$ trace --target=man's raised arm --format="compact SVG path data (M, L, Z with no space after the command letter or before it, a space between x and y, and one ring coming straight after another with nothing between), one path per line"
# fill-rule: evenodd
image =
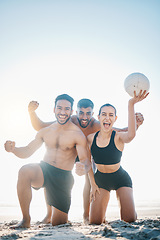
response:
M21 147L15 147L15 142L13 141L6 141L6 143L4 145L6 151L9 152L13 153L15 155L20 158L27 158L31 156L38 148L40 148L43 143L43 137L42 139L41 134L42 133L38 132L34 140L30 142L27 146Z
M28 106L28 110L30 117L31 123L33 127L36 131L38 131L43 128L47 127L53 123L54 122L44 122L39 119L35 111L38 108L39 104L37 101L31 101Z
M144 118L142 114L140 113L135 113L136 123L136 131L139 127L139 126L143 124ZM121 129L117 128L113 128L115 131L120 132L127 132L128 131L128 127Z

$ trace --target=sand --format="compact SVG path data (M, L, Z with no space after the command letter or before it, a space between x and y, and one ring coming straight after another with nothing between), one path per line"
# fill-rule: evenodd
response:
M45 224L39 223L33 218L30 229L16 229L16 230L9 228L13 225L19 223L21 219L21 215L14 213L17 211L18 207L13 211L15 209L9 208L9 215L3 214L6 213L6 209L0 213L0 239L9 239L42 240L49 240L54 239L61 240L65 239L69 240L84 239L103 239L113 239L126 240L130 239L137 240L149 239L156 240L160 239L160 205L159 201L151 204L139 204L136 209L137 210L138 218L136 222L132 223L128 223L119 220L119 209L115 207L111 208L107 213L106 218L106 223L101 225L96 225L84 224L82 220L82 216L80 213L80 218L72 218L78 215L77 208L74 209L74 215L71 214L69 218L70 222L69 223L53 227L51 224ZM3 209L4 208L0 208L0 212Z
M4 222L0 223L0 239L14 239L37 240L35 239L44 240L58 239L61 240L66 239L70 240L83 239L119 239L123 240L128 239L150 239L154 240L158 239L160 240L160 217L151 218L147 218L139 219L133 223L127 223L123 221L117 220L109 221L104 224L100 225L95 225L85 224L82 222L72 222L54 227L50 224L32 223L30 229L18 229L14 230L9 227L15 224L19 222L14 220L10 222Z

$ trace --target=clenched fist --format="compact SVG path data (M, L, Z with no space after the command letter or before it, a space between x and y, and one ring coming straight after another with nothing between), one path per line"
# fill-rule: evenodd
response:
M136 119L137 128L141 125L143 124L144 118L142 114L140 113L135 113Z
M37 101L31 101L28 106L28 109L29 113L33 112L38 108L39 104Z
M84 164L80 162L76 162L76 164L75 171L78 176L81 176L85 174L86 173L85 169L85 165Z
M13 152L15 148L15 142L13 141L6 141L6 143L4 145L6 151L9 152Z

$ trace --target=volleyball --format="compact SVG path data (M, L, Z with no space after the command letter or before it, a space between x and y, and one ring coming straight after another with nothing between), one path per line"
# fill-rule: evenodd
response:
M144 91L145 89L147 93L148 92L150 87L150 83L148 79L144 74L136 72L137 73L133 73L128 76L127 77L124 82L124 87L126 92L132 97L134 96L134 90L136 93L136 97L139 94L140 90Z

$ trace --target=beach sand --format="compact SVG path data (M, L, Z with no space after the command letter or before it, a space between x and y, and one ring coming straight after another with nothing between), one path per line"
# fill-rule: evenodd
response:
M70 209L69 216L69 223L53 227L51 224L46 224L38 223L37 221L43 219L41 218L45 216L46 210L43 206L35 207L31 208L31 217L32 215L31 227L28 229L17 229L15 230L10 228L11 226L20 222L21 218L21 214L19 206L0 206L0 239L11 239L40 240L49 240L54 239L61 240L65 239L69 240L84 239L116 239L123 240L134 239L138 240L145 239L160 240L160 200L157 201L144 201L137 203L136 208L137 213L138 217L137 221L133 223L127 223L123 221L120 221L119 211L119 207L115 204L110 205L107 211L106 218L106 223L101 225L94 225L84 224L82 218L83 209L75 205Z
M119 239L123 240L128 239L151 239L153 240L160 239L160 218L146 218L144 219L139 219L133 223L127 223L123 221L117 220L107 222L101 225L93 225L85 224L81 222L73 222L53 227L49 224L32 223L31 227L28 229L23 229L13 230L9 228L18 221L14 221L7 223L0 223L0 239L24 239L28 240L28 239L32 240L41 239L45 240L58 239L62 240L65 239L71 240L82 239L112 239Z
M72 221L66 224L61 225L53 227L51 224L43 224L36 222L32 222L30 229L18 229L14 230L9 227L19 222L17 220L7 221L2 221L2 216L0 219L0 239L14 239L37 240L35 239L42 240L46 240L57 239L61 240L66 239L70 240L83 239L102 239L100 240L107 239L119 239L123 240L134 239L138 240L145 239L160 240L160 209L158 208L153 211L148 211L145 209L139 209L138 212L139 217L136 222L132 223L127 223L123 221L120 221L118 216L110 215L105 223L100 225L96 225L84 224L82 220L78 221Z

